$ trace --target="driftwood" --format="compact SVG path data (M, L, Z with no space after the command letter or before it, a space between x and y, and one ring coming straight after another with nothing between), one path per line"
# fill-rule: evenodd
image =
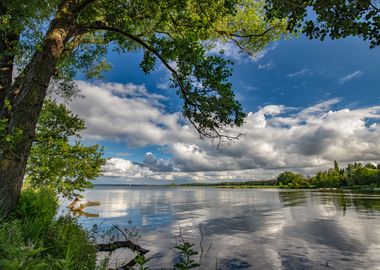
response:
M127 248L139 253L140 254L145 254L150 251L141 247L141 246L134 243L128 240L123 240L125 241L115 241L111 243L99 244L96 245L96 248L98 252L110 252L114 251L119 248Z
M86 212L83 210L87 207L94 206L99 206L100 204L100 202L92 201L87 201L89 202L79 204L80 200L79 197L76 197L73 202L68 205L67 208L69 208L74 214L74 215L78 216L95 217L99 217L99 214L95 214Z
M120 248L127 248L135 252L139 255L144 255L150 251L145 249L129 240L126 234L117 226L113 224L113 227L123 234L126 240L120 241L115 241L110 243L106 243L96 244L96 248L97 252L112 252ZM87 213L83 211L86 207L92 206L96 206L100 205L100 202L93 201L89 201L85 203L79 204L80 200L77 196L72 203L67 206L74 214L80 215L84 215L90 217L98 217L98 214L93 214ZM118 267L115 269L109 268L109 270L126 270L135 265L135 259L137 256L134 259L122 266Z
M96 245L97 252L112 252L120 248L127 248L135 252L139 255L144 255L150 251L141 247L141 246L134 243L128 240L123 240L125 241L115 241L111 243L99 244ZM109 270L126 270L135 265L135 259L137 256L134 259L122 266L120 266L115 269L109 268Z
M68 205L68 208L73 211L83 211L86 207L95 206L99 206L100 204L100 202L93 201L89 201L85 203L79 204L79 205L77 204L81 201L80 200L77 196L72 203Z
M124 236L126 240L122 241L115 241L111 243L101 244L97 244L96 247L98 252L112 252L119 248L127 248L135 252L139 255L144 255L150 251L146 249L145 249L129 240L127 236L117 225L113 225L114 228L120 232ZM118 269L111 269L111 268L108 270L126 270L135 265L135 260L137 256L134 259L122 266L118 267L116 268Z

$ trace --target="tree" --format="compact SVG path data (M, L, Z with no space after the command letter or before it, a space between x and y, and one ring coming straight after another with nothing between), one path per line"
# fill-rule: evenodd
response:
M73 90L76 86L71 82L78 70L90 77L98 76L101 71L110 67L104 59L109 48L121 52L141 50L145 53L140 65L143 71L148 73L154 69L156 59L160 60L172 75L172 85L183 100L183 114L193 125L204 138L231 138L223 132L223 126L241 126L245 116L239 103L235 100L231 85L228 79L231 74L230 62L220 55L210 54L209 49L218 42L232 42L243 52L254 54L264 48L270 41L278 39L285 32L286 20L282 19L265 20L264 2L249 0L171 0L159 1L135 0L21 0L15 1L1 0L0 5L0 117L2 123L0 138L10 138L11 143L0 142L0 195L3 199L6 209L12 210L17 203L22 185L26 165L32 143L35 137L35 129L49 85L58 85L64 94ZM16 64L20 71L12 84L12 71Z
M101 158L104 150L97 145L85 146L79 140L81 131L85 129L85 122L77 116L73 114L62 104L59 105L48 99L44 104L42 111L37 124L36 133L36 137L32 146L27 165L27 182L33 187L49 187L58 194L69 198L79 195L75 192L81 191L92 186L91 180L95 179L99 174L101 170L101 166L105 164L105 159ZM75 138L78 139L73 143L69 143Z
M300 29L302 33L305 33L308 38L324 40L327 35L334 39L344 38L348 36L357 36L370 42L370 47L373 48L380 45L380 12L379 1L368 0L294 0L266 0L266 6L267 12L269 18L289 18L288 30L293 31Z
M307 179L305 179L303 175L294 173L292 172L286 171L277 176L277 181L280 186L287 186L293 188L308 187L308 183Z
M350 186L361 185L372 185L370 184L377 186L380 184L380 174L378 170L376 169L365 167L360 167L358 168L348 175L347 180L347 181Z
M334 162L334 171L339 173L340 171L339 165L337 161L335 159Z
M346 175L342 174L340 170L336 170L336 168L332 169L330 169L322 172L318 172L315 177L314 176L311 180L313 186L321 188L328 188L332 187L336 188L347 185L346 184Z

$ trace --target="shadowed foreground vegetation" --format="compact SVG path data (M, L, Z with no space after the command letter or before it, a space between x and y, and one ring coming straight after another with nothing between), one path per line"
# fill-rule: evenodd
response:
M0 269L10 270L67 269L105 269L100 267L96 267L96 249L89 237L88 233L79 226L75 219L67 216L54 219L58 206L58 201L54 191L47 189L30 189L23 190L18 206L11 216L1 218L0 227Z

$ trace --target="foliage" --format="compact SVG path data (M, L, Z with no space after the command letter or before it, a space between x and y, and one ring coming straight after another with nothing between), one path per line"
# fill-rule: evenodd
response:
M67 264L66 269L79 270L91 270L95 268L96 258L96 251L95 246L88 242L89 236L86 231L82 229L75 219L68 217L61 217L52 224L48 233L45 245L48 250L50 255L54 257L69 259L70 264Z
M337 169L332 169L322 172L318 172L315 177L311 179L311 181L314 187L321 187L319 188L328 187L332 187L337 188L346 185L346 177L341 172L336 170Z
M349 173L347 177L347 181L348 185L352 186L361 185L369 185L380 186L380 172L378 169L363 167L359 167L361 168L358 168L354 171Z
M191 258L196 255L198 255L198 252L193 249L194 246L195 245L185 241L182 238L182 242L175 246L177 257L178 262L174 265L174 268L170 268L170 269L177 270L185 270L197 268L201 265ZM136 267L133 269L140 270L148 270L150 269L146 264L150 261L151 257L147 259L144 255L139 254L134 260L135 264L136 262Z
M290 172L282 172L277 178L277 182L280 187L299 188L331 188L365 186L380 187L380 166L369 163L364 166L360 163L348 164L346 168L342 169L339 168L338 162L334 161L334 168L318 172L314 177L307 179L301 175Z
M33 241L37 241L41 236L46 235L48 229L56 213L58 206L58 201L55 194L51 189L45 188L38 189L26 188L21 194L19 202L16 209L12 214L13 218L21 221L21 225L24 239L26 241L32 240Z
M134 261L136 264L137 270L149 270L150 268L145 265L149 262L150 258L147 259L144 255L139 254L134 260Z
M80 139L80 132L85 129L85 122L77 116L73 114L62 104L58 104L48 99L45 103L37 125L36 138L33 144L29 158L27 168L27 180L32 187L49 187L55 190L57 193L67 197L74 197L78 192L93 185L88 181L94 179L99 175L101 167L106 160L102 158L103 150L98 145L86 146L79 141L71 142L74 138Z
M35 51L42 50L47 26L65 4L72 7L75 19L66 47L58 62L53 77L53 81L62 95L69 96L75 92L75 85L71 83L78 70L88 77L99 77L104 70L109 70L110 66L105 59L107 52L110 48L121 53L128 51L140 51L145 53L140 66L144 72L150 73L155 67L158 59L172 74L172 87L177 89L184 102L183 113L204 137L221 137L220 131L224 125L241 125L245 116L240 105L235 99L231 83L227 80L231 74L231 62L224 59L223 52L210 54L210 49L225 43L235 44L238 50L255 56L271 42L287 34L285 19L265 18L264 1L206 0L127 1L123 0L112 1L104 0L76 2L71 1L19 0L17 4L5 3L3 19L5 29L20 35L17 52L18 66L24 68ZM17 10L17 6L24 7Z
M277 177L277 181L279 186L283 186L291 188L299 188L308 187L309 185L307 181L302 175L293 173L288 171L282 173Z
M380 45L380 9L378 1L368 0L306 0L289 1L279 0L266 0L266 7L269 18L288 18L288 30L293 31L299 29L308 37L312 39L316 38L322 40L328 35L333 39L344 38L348 36L357 36L365 40L369 40L371 49Z
M14 220L10 221L4 221L0 223L0 269L13 270L18 270L22 269L29 270L48 269L46 264L43 259L39 258L44 249L37 247L33 243L29 242L25 242L23 238L22 223L20 220Z
M12 216L7 218L3 217L0 222L0 269L11 270L36 270L40 269L47 270L66 270L95 269L96 257L96 251L86 232L72 218L66 217L62 217L57 220L53 219L57 204L57 199L52 191L44 190L33 190L27 189L22 192L21 199L17 209Z
M184 242L179 244L175 247L178 252L179 262L175 264L175 269L181 270L192 269L200 266L199 262L198 264L194 259L192 259L193 256L198 254L198 252L193 250L194 244L185 241Z
M109 49L122 53L139 51L144 54L140 67L147 74L155 69L157 60L171 72L172 86L183 100L183 114L197 130L202 138L223 139L236 139L241 134L232 134L231 127L243 125L245 115L241 104L237 101L229 79L231 75L231 62L225 59L223 52L210 51L222 44L234 43L240 51L255 55L264 49L271 42L287 34L285 19L265 19L264 1L244 0L168 0L162 1L96 0L29 0L7 1L1 0L0 5L0 62L7 64L0 72L0 88L4 88L0 94L0 118L7 114L5 137L17 129L24 131L13 152L0 148L0 191L4 196L9 211L14 209L19 194L12 196L4 186L11 186L10 190L18 190L25 175L25 162L29 157L29 153L41 107L46 97L50 83L57 86L50 89L59 89L64 97L70 99L78 92L73 81L78 72L88 77L100 76L102 71L111 68L105 59ZM97 164L88 166L83 162L76 163L76 157L83 155L99 161L97 146L85 148L82 144L68 145L67 139L39 137L34 144L34 155L29 160L28 173L33 186L46 184L57 187L57 192L69 197L75 195L75 191L88 186L88 179L92 179ZM77 166L67 172L58 156L63 156L71 166ZM9 99L13 109L7 110L4 106L4 99ZM14 66L20 70L13 81L11 71ZM90 175L78 175L79 170ZM47 156L54 157L50 161Z

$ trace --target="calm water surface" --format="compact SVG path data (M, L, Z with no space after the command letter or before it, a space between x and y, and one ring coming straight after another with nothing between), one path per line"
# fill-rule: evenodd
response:
M173 265L175 255L172 249L175 245L180 231L185 239L196 244L196 249L200 252L200 241L203 249L202 269L380 269L380 193L371 193L329 192L294 190L260 189L233 189L190 187L171 188L167 187L139 187L99 186L85 192L85 200L94 200L102 202L100 207L88 208L88 212L99 214L99 217L81 217L80 222L88 228L95 224L101 224L105 227L115 224L127 226L129 220L141 230L140 244L151 251L147 254L152 257L151 264L155 270Z

